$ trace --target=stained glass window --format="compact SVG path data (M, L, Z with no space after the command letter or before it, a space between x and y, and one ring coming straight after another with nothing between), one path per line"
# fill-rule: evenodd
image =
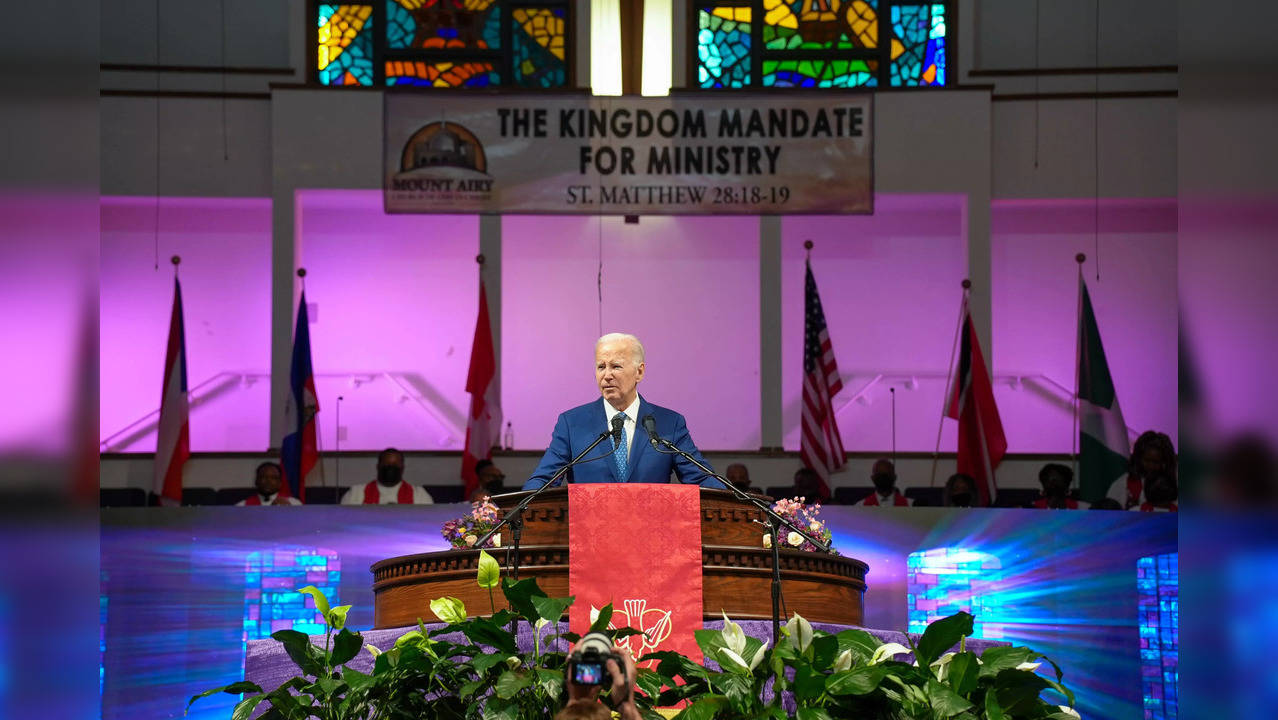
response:
M951 2L923 4L893 0L695 0L695 26L690 34L696 59L693 81L701 88L797 87L801 88L933 86L945 86L951 50L947 38L947 22L951 15Z
M313 67L315 81L324 85L412 85L452 88L496 87L561 88L570 86L571 13L572 3L567 0L541 0L537 2L490 0L374 0L373 4L343 5L312 2L311 6L318 23Z

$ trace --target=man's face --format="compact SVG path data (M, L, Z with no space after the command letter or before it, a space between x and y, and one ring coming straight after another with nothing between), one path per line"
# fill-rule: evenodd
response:
M388 453L381 456L378 461L378 481L384 485L391 486L398 484L402 480L404 465L404 459L401 453Z
M1139 465L1145 477L1149 477L1157 472L1165 470L1162 453L1158 448L1152 447L1147 447L1143 449L1139 459Z
M743 465L737 464L733 464L728 466L725 472L726 479L731 483L739 487L749 487L750 481L747 468Z
M477 476L481 486L486 487L493 483L500 483L504 481L505 477L504 473L494 465L488 465L481 470Z
M268 466L260 469L257 473L255 480L255 485L260 495L272 495L278 492L282 484L282 477L279 468L275 466Z
M629 406L637 396L637 386L644 376L645 363L638 362L631 343L623 341L602 343L596 350L596 379L604 399L616 409L621 410Z

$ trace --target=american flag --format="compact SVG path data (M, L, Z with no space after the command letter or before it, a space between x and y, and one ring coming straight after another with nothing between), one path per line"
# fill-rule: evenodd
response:
M831 401L843 387L833 352L824 314L810 263L806 263L804 370L802 416L801 461L819 475L823 485L823 493L828 500L829 475L846 467L846 460Z

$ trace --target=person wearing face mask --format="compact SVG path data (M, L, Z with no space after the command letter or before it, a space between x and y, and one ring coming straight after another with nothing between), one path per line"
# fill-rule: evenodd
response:
M403 480L403 475L405 466L403 453L394 448L387 448L379 454L377 464L377 479L360 486L351 487L342 497L341 504L346 505L377 504L433 504L434 500L424 488L410 484Z
M1031 504L1033 508L1042 509L1085 509L1089 507L1087 503L1078 501L1068 495L1073 479L1073 472L1070 467L1057 463L1048 463L1042 467L1039 473L1039 479L1041 486L1041 497Z
M948 507L972 507L975 496L975 480L969 475L957 473L947 478L944 495L944 505Z
M876 489L856 505L871 507L882 507L886 506L907 507L912 505L912 501L901 493L896 487L897 478L893 463L889 460L884 458L876 461L872 468L871 479Z
M1176 481L1173 475L1165 471L1157 471L1146 478L1145 487L1145 501L1137 506L1130 508L1131 511L1148 512L1178 512L1178 489Z

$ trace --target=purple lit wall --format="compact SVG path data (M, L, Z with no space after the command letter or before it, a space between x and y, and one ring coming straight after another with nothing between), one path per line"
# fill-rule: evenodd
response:
M790 450L798 450L802 364L804 240L813 240L812 265L839 368L844 377L844 390L834 401L845 448L850 451L881 450L891 448L891 408L889 387L896 387L898 449L908 451L933 450L960 298L960 283L967 267L963 197L952 195L877 195L874 216L797 216L784 219L782 226L782 377L784 446ZM947 424L941 448L953 448L955 429Z
M596 397L590 347L601 331L633 331L646 342L649 373L640 389L648 399L683 411L699 446L715 451L760 447L758 218L646 217L636 226L611 218L509 216L502 219L502 274L487 281L502 288L503 407L518 449L544 448L558 412ZM385 215L377 191L300 191L296 203L300 261L306 268L322 450L338 447L337 397L341 395L341 449L364 450L394 445L416 450L460 450L469 398L464 389L476 310L479 221L476 216ZM160 217L160 271L155 271L154 203L150 198L107 198L102 201L101 318L101 433L114 451L148 451L154 447L153 427L172 291L168 255L182 254L190 384L196 390L190 423L194 451L261 451L268 445L270 202L264 199L164 198ZM891 393L895 387L898 450L927 452L934 448L967 259L963 198L959 195L878 195L875 216L785 218L782 224L782 382L785 447L797 450L804 239L814 240L813 265L846 389L835 404L848 450L887 450L891 444ZM1002 200L992 207L993 338L981 338L993 351L995 391L1012 452L1069 452L1071 443L1076 284L1075 252L1094 253L1092 203L1069 200ZM1089 283L1124 415L1134 431L1155 428L1175 434L1175 203L1165 199L1109 200L1101 205L1101 282L1088 261ZM954 448L954 422L944 422L941 449Z
M185 314L188 381L192 394L190 433L193 451L264 450L268 444L269 409L271 204L267 198L161 198L158 240L159 270L155 269L157 250L155 198L106 197L101 200L100 319L100 436L108 450L131 452L153 452L167 335L173 299L173 271L168 259L175 254L182 256L181 277Z
M1018 452L1069 452L1073 446L1073 419L1069 401L1074 385L1078 293L1076 252L1088 255L1083 269L1126 425L1137 433L1153 428L1177 438L1177 367L1176 202L1168 199L1103 200L1100 207L1100 281L1096 280L1095 207L1091 200L999 200L992 209L992 245L994 372L1008 379L995 387L1010 450ZM1013 377L1023 377L1018 391L1010 383Z
M676 408L685 415L694 440L703 449L759 448L759 274L757 218L644 217L639 225L625 225L620 218L508 217L503 220L503 331L504 411L512 423L517 448L545 448L559 412L598 397L592 369L594 340L603 332L634 332L645 344L648 372L639 389L650 402Z
M310 332L320 413L321 450L337 448L337 398L341 395L342 450L369 450L392 446L417 450L460 450L464 439L469 398L464 389L469 362L478 299L478 217L470 215L385 215L379 191L300 190L296 203L302 265L307 268L306 292L313 309ZM416 482L436 482L440 479L416 478Z

